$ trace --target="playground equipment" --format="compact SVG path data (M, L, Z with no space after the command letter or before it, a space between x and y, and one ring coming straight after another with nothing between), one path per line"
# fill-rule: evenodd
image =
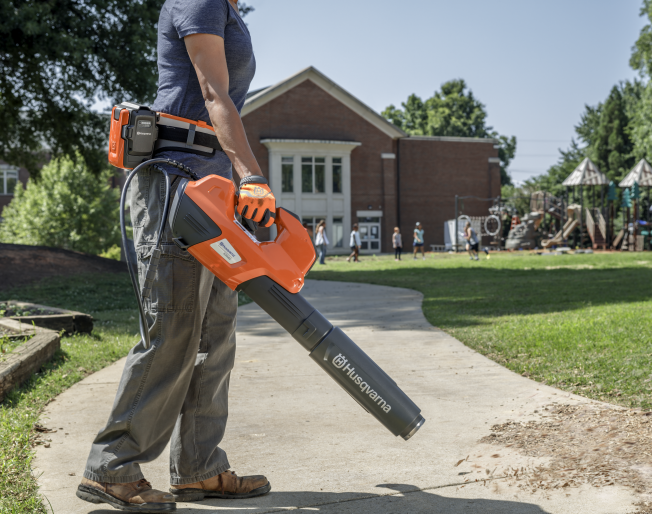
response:
M544 248L548 248L555 245L560 245L564 243L572 233L580 224L579 215L581 211L581 206L577 204L572 204L567 207L566 213L567 211L568 218L562 229L558 232L550 239L542 240L540 245Z
M464 228L468 222L482 241L482 236L488 236L494 239L501 233L502 223L499 215L501 211L500 201L500 197L494 198L481 198L474 196L461 196L455 195L455 212L456 216L452 219L444 222L444 229L445 249L457 251L463 250L466 243L464 232ZM482 211L478 204L482 205L482 202L491 202L490 213L488 216L471 216L464 214L464 200L470 200L474 212ZM500 240L498 237L498 241L492 241L489 246L500 248Z
M566 186L566 191L568 203L570 203L570 188L572 187L574 203L577 203L577 191L576 189L579 185L579 199L580 209L579 213L580 245L584 235L584 217L586 221L587 229L593 248L597 248L598 244L605 248L607 247L608 235L606 231L607 225L606 220L603 224L604 194L604 186L608 185L608 179L589 158L585 158L580 164L564 181L562 185ZM591 210L584 208L584 187L590 187L592 192L592 205ZM601 194L600 208L596 208L596 190L599 186ZM595 220L598 220L597 231ZM605 232L597 232L602 229L603 227Z
M505 245L505 250L528 249L534 249L537 245L537 236L536 232L543 218L542 214L539 212L531 212L522 218L521 223L512 228L509 232Z

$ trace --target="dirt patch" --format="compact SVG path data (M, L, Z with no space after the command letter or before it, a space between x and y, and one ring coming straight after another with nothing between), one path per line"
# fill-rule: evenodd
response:
M652 490L652 412L601 405L549 406L539 413L542 417L541 421L511 422L492 426L492 435L483 438L481 442L517 449L527 456L548 458L548 464L529 468L521 468L515 476L514 470L505 470L505 474L511 476L519 488L533 492L576 487L587 485L598 487L610 486L615 484L630 487L639 494ZM649 512L647 503L641 503L638 512Z
M0 291L7 290L33 282L56 276L67 276L86 273L101 272L110 273L123 272L127 271L126 263L114 260L62 249L38 246L0 244L0 286Z

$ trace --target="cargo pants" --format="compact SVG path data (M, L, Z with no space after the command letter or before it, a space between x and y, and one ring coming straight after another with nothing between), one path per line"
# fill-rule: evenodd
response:
M94 440L84 474L85 478L99 482L118 483L132 482L144 478L138 463L150 462L159 456L170 440L170 465L171 485L181 485L206 480L229 469L226 453L218 446L224 435L228 412L228 394L230 374L234 363L237 293L228 288L189 254L181 250L173 243L170 229L167 223L162 243L162 253L150 299L144 302L151 342L150 348L145 349L142 340L129 352L108 422ZM139 173L132 181L130 205L141 288L162 215L165 195L165 180L160 172L151 169ZM173 192L179 182L178 178L173 185Z

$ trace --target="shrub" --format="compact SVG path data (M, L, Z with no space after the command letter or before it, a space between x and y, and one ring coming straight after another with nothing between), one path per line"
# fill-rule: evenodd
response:
M88 170L82 159L79 155L75 163L67 157L55 159L43 167L37 181L30 179L25 189L17 185L13 201L2 210L3 222L0 226L0 242L19 244L53 246L93 254L103 253L119 243L119 191L110 187L108 183L113 173L107 169L97 176Z

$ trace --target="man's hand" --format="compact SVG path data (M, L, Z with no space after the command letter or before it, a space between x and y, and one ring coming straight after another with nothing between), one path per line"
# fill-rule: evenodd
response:
M239 196L237 202L237 211L243 218L248 219L257 223L263 227L269 227L274 223L276 207L275 198L269 187L266 179L261 176L248 176L241 180Z

